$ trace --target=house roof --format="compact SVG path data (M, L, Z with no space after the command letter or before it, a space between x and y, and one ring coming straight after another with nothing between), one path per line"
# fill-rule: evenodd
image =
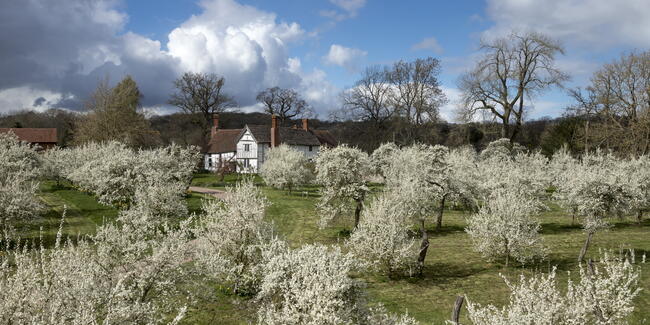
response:
M0 128L0 133L13 132L20 140L31 143L50 143L57 144L57 128Z
M270 143L271 141L271 137L270 133L271 127L266 125L246 125L246 126L250 131L255 139L258 143Z
M327 130L310 130L318 139L320 142L320 144L325 144L330 146L333 147L338 145L338 143L334 136Z
M280 143L291 145L298 145L319 146L321 143L315 135L310 132L303 129L297 129L286 127L281 127L279 130Z
M321 142L318 137L309 131L306 131L300 128L280 127L279 130L279 142L290 145L304 145L319 146ZM258 143L271 143L271 127L267 125L247 125L253 136Z
M243 130L244 129L220 129L216 131L215 136L211 140L209 144L208 143L207 153L215 153L236 152L236 144L239 137Z

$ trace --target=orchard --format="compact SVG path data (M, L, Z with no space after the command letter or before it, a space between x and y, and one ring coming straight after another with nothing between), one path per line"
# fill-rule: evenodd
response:
M451 148L421 144L402 146L386 143L370 154L346 145L322 150L313 162L286 145L271 149L260 177L242 177L223 184L214 183L216 176L197 172L198 148L173 145L156 149L132 149L114 141L39 152L11 135L0 135L0 222L3 232L0 260L0 324L179 324L202 323L330 324L622 324L639 322L649 316L642 305L650 300L645 290L648 225L642 216L650 206L650 157L622 158L600 150L575 158L562 149L549 158L501 138L479 152L470 147ZM53 205L44 187L73 192L116 212L114 218L106 217L92 232L64 235L70 224L66 205L58 216L54 242L23 238L25 225L44 218ZM226 191L222 199L205 196L198 199L188 191L190 185L210 186ZM598 240L614 234L626 235L630 228L637 236L629 243ZM464 277L495 294L472 292ZM446 300L417 300L417 293L427 297L433 292ZM457 295L462 296L452 318L452 305ZM549 232L561 222L563 234ZM456 270L453 276L445 273L446 268ZM570 251L561 242L572 242Z

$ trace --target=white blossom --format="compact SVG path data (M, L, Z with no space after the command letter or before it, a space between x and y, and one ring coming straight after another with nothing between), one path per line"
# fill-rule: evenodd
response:
M283 144L268 151L263 165L260 170L260 175L264 180L267 185L279 189L287 189L290 191L296 186L306 184L312 179L312 173L308 166L308 161L303 153L294 149L287 145Z
M381 145L376 149L373 152L370 157L370 162L372 167L373 173L382 177L385 177L386 172L390 167L390 163L393 154L399 152L399 147L395 143L389 142Z
M540 228L539 221L533 217L540 210L537 203L528 199L515 189L509 190L500 190L492 194L490 198L477 214L470 216L466 230L470 236L474 245L474 249L488 259L493 260L497 258L504 257L507 266L510 256L523 264L531 259L544 257L545 252L539 232Z
M359 225L354 231L346 244L358 259L365 261L372 269L377 270L389 275L395 275L401 273L410 273L416 259L415 242L409 235L408 223L403 215L403 208L401 203L393 198L388 194L383 194L372 202L364 211Z
M322 185L321 194L321 198L317 206L320 213L320 226L323 227L329 223L335 218L341 215L347 211L352 203L356 204L355 215L355 227L357 225L366 195L369 191L366 180L371 174L371 167L369 158L367 154L356 148L349 147L345 145L341 145L331 149L324 149L320 151L316 159L316 180L318 184Z
M391 325L412 325L417 323L408 316L398 316L387 314L383 308L373 309L367 307L362 283L350 277L349 273L357 268L358 263L351 254L343 254L339 248L329 248L319 245L308 245L296 250L288 250L272 257L265 265L261 290L256 298L260 304L258 314L259 324L306 325L370 324Z
M285 244L274 237L272 225L264 220L265 210L269 204L256 187L250 182L244 182L229 190L223 201L216 200L206 201L204 205L205 215L200 217L196 235L199 241L197 249L197 262L204 267L208 275L231 287L233 291L239 294L253 294L258 291L263 274L262 267L266 260L265 256L283 248Z
M0 225L1 231L11 231L11 222L18 220L24 220L37 217L43 207L36 195L39 185L37 178L40 173L40 166L41 162L35 150L26 143L21 141L12 133L0 133Z
M601 262L603 266L593 265L586 268L581 265L579 274L581 279L577 283L569 280L566 293L559 289L555 280L556 274L555 268L547 275L535 275L529 278L521 274L519 283L514 284L505 279L507 285L511 292L509 304L500 309L492 305L485 306L469 301L467 308L471 322L475 325L548 325L561 324L572 325L595 324L601 325L610 324L627 324L625 318L634 310L633 301L640 291L638 287L639 268L634 266L626 259L610 258L609 254L603 254Z

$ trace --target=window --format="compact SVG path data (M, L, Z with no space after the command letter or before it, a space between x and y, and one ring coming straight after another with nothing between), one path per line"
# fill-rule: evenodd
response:
M248 152L249 150L250 152L250 144L244 144L244 151Z
M245 168L249 168L250 166L250 159L242 159L242 166Z
M312 147L310 144L309 149L310 152L313 151L313 145Z
M213 166L212 162L212 158L208 158L208 167L212 167Z

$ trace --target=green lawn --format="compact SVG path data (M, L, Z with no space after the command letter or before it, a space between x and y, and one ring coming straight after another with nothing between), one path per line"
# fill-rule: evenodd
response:
M585 237L578 225L571 225L571 218L551 203L551 209L540 216L543 225L542 234L550 252L546 260L538 264L505 268L501 263L489 263L472 251L470 239L464 232L466 214L460 211L445 210L443 231L435 232L433 222L429 222L431 241L424 277L420 278L389 279L379 275L356 275L366 282L370 303L383 303L389 310L396 312L407 312L425 324L440 323L449 318L456 294L466 295L472 302L502 304L507 301L507 288L499 274L514 280L520 273L547 272L554 265L558 265L558 277L562 285L567 281L567 270L575 277L577 269L576 257ZM268 219L274 223L279 234L294 247L309 243L339 244L347 237L352 223L351 218L339 220L332 226L325 229L318 229L315 207L318 198L317 189L313 187L295 190L291 195L283 191L262 187L263 192L272 204L267 213ZM65 233L70 234L92 232L95 225L100 224L103 218L115 218L116 210L97 204L93 197L65 186L56 188L53 183L45 182L42 186L42 198L51 207L45 218L20 227L32 236L37 235L40 225L48 237L56 232L62 207L66 203L68 209ZM230 295L215 284L206 284L209 293L197 298L197 304L189 309L187 324L246 324L255 320L255 303L246 298ZM638 257L646 253L650 254L650 220L646 220L640 227L631 220L625 221L613 220L613 226L609 231L597 233L587 257L596 257L599 249L617 249L634 248ZM650 316L650 264L644 264L640 284L644 289L636 301L637 308L630 319L630 324L643 324ZM222 189L243 177L230 175L222 183L210 174L197 174L192 185ZM191 194L187 199L190 210L199 211L203 197ZM255 176L254 183L262 185L261 180Z

